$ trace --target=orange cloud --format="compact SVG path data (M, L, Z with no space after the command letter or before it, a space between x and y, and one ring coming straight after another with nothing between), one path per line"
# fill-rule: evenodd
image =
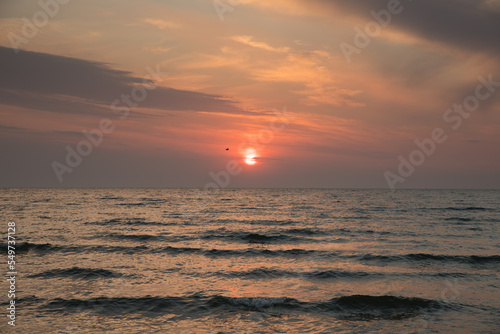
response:
M270 46L270 45L263 42L259 42L254 40L252 36L235 36L230 39L256 48L258 48L263 49L268 51L280 53L284 53L289 52L290 48L286 47L280 47L278 48Z
M163 30L168 29L178 29L183 26L180 24L169 21L167 21L159 19L146 19L143 21L154 26L158 28Z

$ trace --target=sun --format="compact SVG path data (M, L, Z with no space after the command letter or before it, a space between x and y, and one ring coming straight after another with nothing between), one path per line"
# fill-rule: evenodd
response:
M248 165L254 165L257 163L256 158L255 160L257 154L256 153L255 149L251 148L248 148L245 153L245 157L244 162Z
M247 156L245 159L245 163L248 165L255 165L257 161L256 161L254 156Z

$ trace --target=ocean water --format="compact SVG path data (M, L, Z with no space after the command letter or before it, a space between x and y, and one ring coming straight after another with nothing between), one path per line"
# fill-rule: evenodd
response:
M4 232L2 242L5 276L7 271L7 221L16 222L16 327L7 324L8 284L3 282L0 332L39 333L406 333L500 333L500 234L500 191L458 190L359 190L226 189L209 196L192 190L174 189L2 189L0 201Z

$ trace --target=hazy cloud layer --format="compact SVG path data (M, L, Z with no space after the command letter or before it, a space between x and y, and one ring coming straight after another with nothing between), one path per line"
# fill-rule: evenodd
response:
M401 0L400 3L403 8L402 12L394 16L390 25L409 32L431 41L435 41L474 51L485 51L498 53L500 49L500 5L499 1L483 0ZM365 18L369 20L374 20L369 11L379 11L386 8L390 0L359 0L353 1L331 0L312 0L338 10ZM303 1L310 4L311 0Z
M17 54L10 48L0 47L0 64L2 64L2 74L0 78L0 95L2 103L23 107L56 112L73 113L88 113L92 114L109 111L110 102L120 98L122 94L130 94L135 84L143 83L143 78L133 77L130 72L112 69L108 64L36 52L22 51ZM146 99L140 102L141 107L166 110L218 112L229 113L248 113L235 106L233 102L219 96L184 90L162 87L149 91Z

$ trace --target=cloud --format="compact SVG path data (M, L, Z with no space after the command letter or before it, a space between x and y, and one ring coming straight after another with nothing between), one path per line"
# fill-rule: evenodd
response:
M22 51L17 54L10 48L0 47L0 64L2 64L2 74L0 78L0 95L2 103L33 109L64 113L93 114L108 113L111 102L119 98L124 94L129 94L134 86L144 82L142 78L134 77L130 72L112 69L108 64L67 57L35 52ZM140 103L140 107L162 110L183 111L197 111L225 113L248 113L236 106L235 102L222 96L158 86L156 89L149 91L146 99Z
M499 53L500 49L499 37L500 31L500 1L496 0L421 0L415 1L401 0L402 12L393 16L389 27L398 29L418 36L428 41L437 42L472 51ZM294 6L301 2L303 7L309 9L302 12L306 15L311 15L311 8L315 11L316 15L326 15L336 17L340 15L356 16L368 21L373 19L370 13L372 10L376 12L386 9L390 0L360 0L354 1L332 0L294 0ZM268 7L264 2L259 0L252 2L258 5ZM285 7L288 2L277 2ZM293 14L298 15L300 11L295 10Z
M0 125L0 129L7 131L22 131L26 130L26 129L18 127L12 126L8 126Z
M259 48L264 50L279 53L284 53L289 52L290 49L287 47L278 47L280 48L273 47L267 44L267 43L255 41L252 36L234 36L230 38L237 42L238 42L251 46L255 48Z
M22 91L40 94L59 94L106 102L112 97L123 92L131 85L141 83L142 79L132 77L130 72L120 71L109 68L106 64L79 59L34 52L22 51L17 54L11 48L0 47L0 61L3 65L2 74L0 78L0 89L4 90L8 89L18 91Z
M183 26L182 25L169 21L167 21L159 19L145 19L144 22L152 25L158 28L163 30L170 29L178 29Z
M420 36L430 41L438 42L475 51L482 51L498 53L500 49L499 37L500 31L500 13L487 5L488 1L482 0L421 0L412 2L402 1L404 9L394 20L393 24L397 27ZM387 0L363 0L354 2L343 3L343 8L356 13L368 13L372 10L383 9L387 7ZM341 1L332 1L338 3Z
M341 88L342 84L339 79L339 74L334 74L332 70L327 66L329 55L324 52L315 52L292 53L287 55L286 59L275 65L253 71L253 76L255 80L266 82L273 82L297 84L292 92L302 97L301 103L308 106L323 105L358 107L364 104L359 102L357 97L362 91L358 89L354 89ZM323 59L326 55L327 59Z
M75 99L68 96L57 96L37 94L20 90L0 89L0 102L5 105L18 106L29 109L37 110L60 113L75 114L103 115L110 110L106 106Z

